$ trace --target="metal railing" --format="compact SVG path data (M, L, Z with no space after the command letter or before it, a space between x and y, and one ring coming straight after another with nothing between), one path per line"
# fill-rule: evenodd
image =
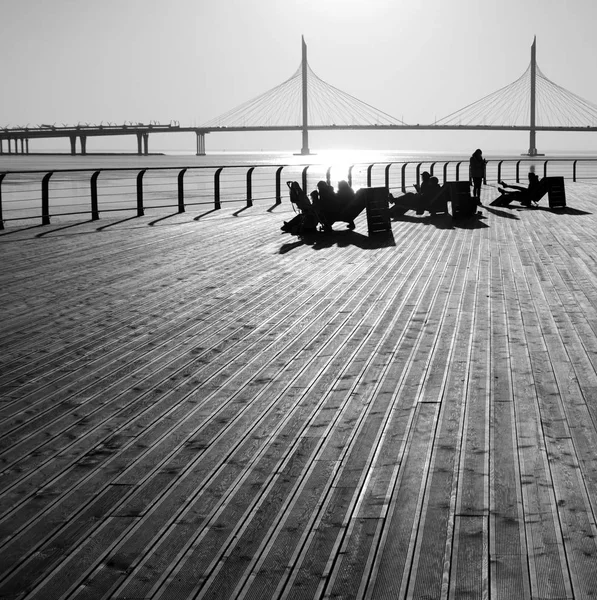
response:
M428 162L375 163L353 164L342 168L322 165L229 165L216 167L194 166L135 168L65 169L46 171L0 171L0 230L6 222L38 219L43 225L50 224L52 218L88 214L93 221L99 219L101 213L125 211L141 217L148 210L169 208L181 213L193 206L208 205L217 210L230 203L242 203L247 207L266 200L279 206L286 191L285 181L299 181L305 191L309 191L321 179L330 183L344 179L354 188L382 186L403 194L411 184L420 183L422 171L428 171L443 183L447 181L469 180L468 161L438 161ZM519 182L532 165L539 176L558 175L574 182L583 179L597 179L597 159L521 159L488 160L485 183L506 180Z

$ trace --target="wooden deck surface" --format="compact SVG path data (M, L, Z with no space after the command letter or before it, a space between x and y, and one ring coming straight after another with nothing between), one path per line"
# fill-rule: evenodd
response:
M0 233L0 470L0 597L18 599L182 599L441 598L536 599L596 598L597 588L597 184L567 184L568 210L559 214L546 209L482 209L481 217L455 222L443 216L420 217L410 213L393 224L392 238L368 238L364 214L353 233L342 229L307 245L279 229L292 214L289 202L268 212L267 206L175 215L8 229ZM484 203L496 195L494 188L484 188Z

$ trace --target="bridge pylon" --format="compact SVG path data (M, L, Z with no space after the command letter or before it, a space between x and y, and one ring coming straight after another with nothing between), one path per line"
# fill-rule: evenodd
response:
M302 37L302 60L301 64L302 70L302 144L301 155L310 155L308 140L308 73L307 52L307 48L303 35Z
M528 156L543 156L539 154L536 147L536 66L536 35L531 48L530 80L530 121L529 144Z

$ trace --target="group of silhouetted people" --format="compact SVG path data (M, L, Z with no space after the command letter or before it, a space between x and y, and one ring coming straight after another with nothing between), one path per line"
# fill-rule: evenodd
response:
M447 203L452 201L452 214L473 214L477 212L477 206L481 206L481 191L484 180L487 161L483 157L481 149L477 149L469 159L469 182L452 182L440 186L439 179L426 171L421 174L420 183L414 185L415 191L406 193L398 197L389 194L388 200L392 205L389 210L390 217L397 218L412 209L420 216L427 211L432 214L448 212ZM337 191L327 182L322 180L317 183L316 189L307 196L302 190L297 182L288 182L291 190L291 200L302 213L281 228L285 231L294 232L297 228L303 230L309 229L315 231L318 226L325 231L331 231L333 223L341 221L346 222L349 229L355 229L355 219L366 207L365 187L355 192L346 180L339 181ZM546 193L548 185L546 180L540 180L531 169L528 187L516 184L507 184L500 180L498 190L501 195L490 203L493 206L508 206L513 200L528 208ZM472 186L472 193L468 186Z
M427 211L433 214L437 212L444 212L449 196L449 192L445 185L440 187L439 180L426 171L421 174L421 185L414 184L415 192L410 192L395 198L390 194L390 201L393 205L390 209L391 216L395 218L412 209L419 215ZM500 181L498 190L501 195L489 204L496 206L508 206L511 202L516 201L522 205L528 207L539 201L546 192L547 186L544 180L540 180L538 176L531 170L528 176L529 182L527 187L516 184L510 184ZM483 158L482 149L476 149L469 161L469 178L472 189L470 193L474 206L482 206L481 197L481 190L485 176L487 160Z

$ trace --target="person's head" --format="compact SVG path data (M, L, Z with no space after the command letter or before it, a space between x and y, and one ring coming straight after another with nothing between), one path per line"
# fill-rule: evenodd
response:
M528 174L529 183L530 182L536 182L538 181L538 177L534 171L530 171Z
M344 191L350 189L350 187L347 181L343 180L342 180L338 182L338 191Z
M424 182L430 179L430 177L431 177L429 172L426 171L422 173L421 176Z
M480 149L476 149L474 153L473 152L473 156L477 157L481 157L482 155L482 150Z

